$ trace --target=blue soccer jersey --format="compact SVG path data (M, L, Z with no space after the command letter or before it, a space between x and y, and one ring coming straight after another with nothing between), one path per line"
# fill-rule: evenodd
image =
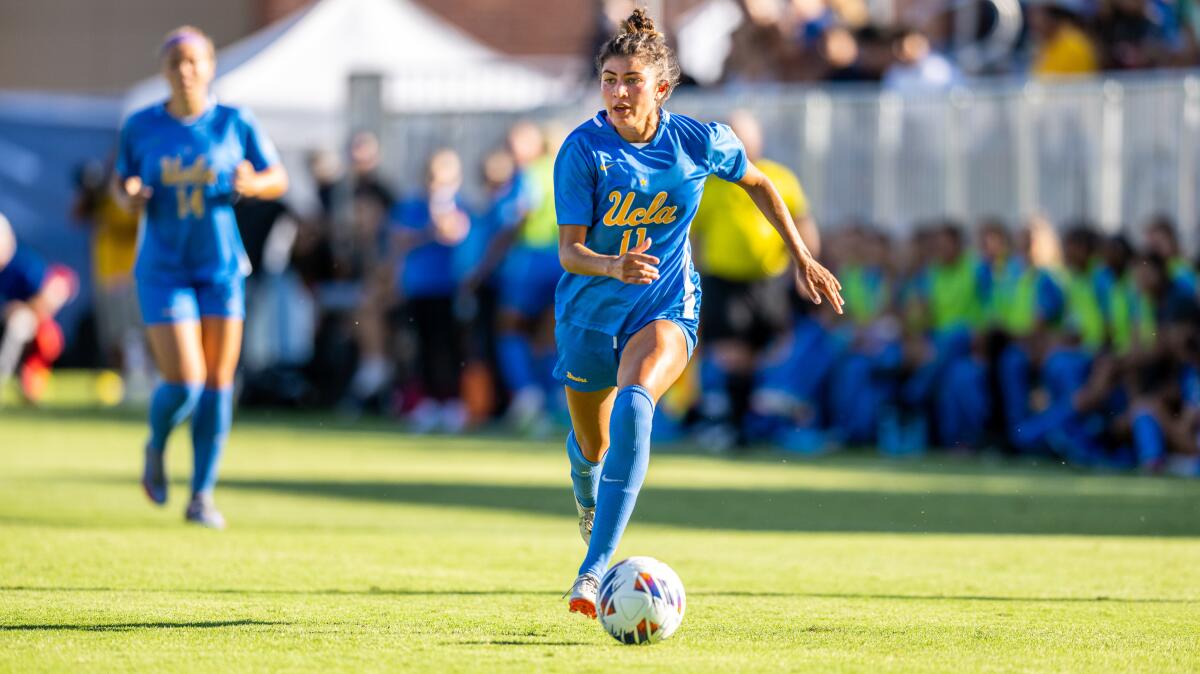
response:
M712 174L729 181L740 181L748 166L744 147L726 124L704 124L684 116L663 111L654 139L640 148L622 139L601 112L574 130L561 147L555 164L554 181L558 225L588 225L586 247L600 254L620 255L647 239L653 241L647 253L659 258L659 278L649 285L627 284L613 278L564 273L558 285L556 296L556 321L617 336L636 330L659 318L691 320L698 318L698 274L694 271L688 232L700 202L705 179Z
M0 270L0 310L8 301L28 301L39 293L45 280L47 270L44 261L36 254L26 247L18 243L12 257Z
M168 113L164 102L133 113L122 126L115 169L120 179L137 176L154 191L146 207L135 271L136 279L158 283L203 283L222 282L246 276L251 271L233 212L235 167L247 160L259 172L279 162L276 150L247 111L215 103L195 120L179 120Z

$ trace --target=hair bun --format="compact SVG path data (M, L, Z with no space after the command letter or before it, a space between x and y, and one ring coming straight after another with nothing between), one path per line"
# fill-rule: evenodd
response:
M633 12L624 22L622 28L622 32L629 34L637 34L642 33L657 37L661 34L656 31L654 22L647 12L644 8L637 8Z

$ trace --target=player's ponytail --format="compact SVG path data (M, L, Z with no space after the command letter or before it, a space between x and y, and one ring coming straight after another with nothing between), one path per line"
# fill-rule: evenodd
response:
M622 22L621 31L622 34L646 34L654 38L660 38L664 35L657 31L653 20L644 8L637 8L633 12L626 20Z
M622 23L620 32L607 40L601 48L596 59L597 70L603 70L603 65L610 57L636 57L656 70L659 80L667 83L667 97L679 82L680 69L673 50L668 46L665 35L657 30L654 22L645 9L639 7Z

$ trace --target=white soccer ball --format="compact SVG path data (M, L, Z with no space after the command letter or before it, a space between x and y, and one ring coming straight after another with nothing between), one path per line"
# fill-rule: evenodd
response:
M597 615L601 624L615 639L625 644L652 644L669 638L679 627L684 617L686 602L683 584L676 573L666 564L650 557L640 556L626 559L610 568L601 581L598 594Z

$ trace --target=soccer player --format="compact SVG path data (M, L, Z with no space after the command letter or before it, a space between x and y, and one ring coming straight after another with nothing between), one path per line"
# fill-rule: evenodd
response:
M818 305L823 294L840 311L839 283L807 249L777 188L748 161L741 143L726 125L701 123L661 109L679 78L678 64L645 10L638 9L626 20L621 32L602 45L597 60L605 109L573 131L561 147L555 166L555 197L560 236L559 254L565 272L556 292L557 379L564 384L573 428L566 442L582 535L589 548L568 596L569 609L594 618L598 583L628 522L648 466L651 428L656 401L684 370L696 342L700 293L688 241L688 231L709 174L741 185L784 239L795 261L800 285Z
M232 422L234 376L240 353L244 314L244 280L250 271L231 205L238 197L279 198L287 189L287 177L274 148L247 111L215 103L208 90L216 69L212 39L196 28L185 26L168 33L160 51L162 70L170 86L170 99L133 113L122 126L112 189L122 203L143 213L141 240L134 271L139 302L151 350L163 380L152 395L142 485L151 502L162 506L168 498L163 456L170 431L191 414L194 468L185 520L211 528L224 528L225 520L215 507L212 497L220 455Z
M47 265L35 252L19 243L7 219L0 213L0 404L11 377L19 372L22 397L29 403L38 403L49 379L50 366L62 353L64 342L61 330L53 316L73 297L78 285L77 277L70 269L60 265Z

